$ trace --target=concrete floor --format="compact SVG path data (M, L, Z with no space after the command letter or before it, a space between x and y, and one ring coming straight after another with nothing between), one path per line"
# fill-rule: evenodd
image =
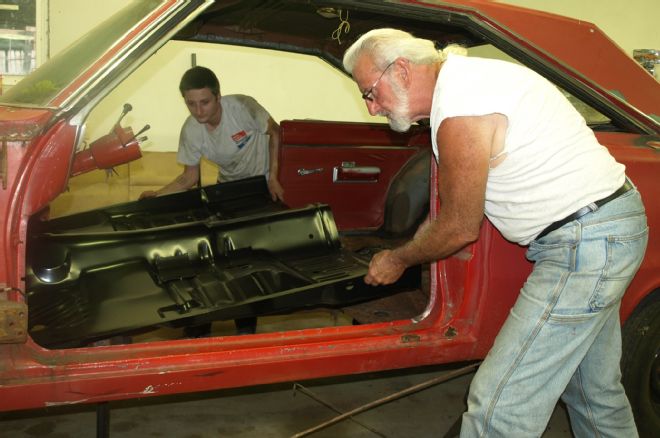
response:
M134 438L151 437L168 437L197 438L206 437L273 438L289 437L332 419L338 414L300 391L293 393L293 384L279 384L258 387L116 402L110 403L110 437ZM410 438L443 437L464 409L463 401L473 372L364 412L355 417L356 422L346 420L309 435L310 438L369 437ZM317 397L345 412L439 376L458 366L438 366L408 370L320 380L301 383ZM79 438L96 437L96 414L94 406L70 406L47 409L5 413L0 414L0 436L5 438L66 437ZM571 438L571 434L565 410L558 405L543 438Z

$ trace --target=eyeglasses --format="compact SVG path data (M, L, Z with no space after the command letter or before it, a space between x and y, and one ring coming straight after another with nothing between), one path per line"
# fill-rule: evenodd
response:
M396 61L392 61L382 72L381 74L378 78L369 89L362 93L361 97L366 101L372 102L374 98L373 93L373 91L383 76L387 71L395 62Z

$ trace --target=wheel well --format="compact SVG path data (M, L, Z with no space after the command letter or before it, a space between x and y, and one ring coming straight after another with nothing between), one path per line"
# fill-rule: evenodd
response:
M660 429L660 406L658 402L660 394L660 385L658 373L659 362L658 353L660 346L660 292L657 288L640 302L625 323L622 330L621 379L633 412L640 437L655 437Z
M645 308L655 302L660 301L660 288L657 288L651 292L644 297L635 307L629 315L624 322L624 327L627 322L631 320L637 315Z

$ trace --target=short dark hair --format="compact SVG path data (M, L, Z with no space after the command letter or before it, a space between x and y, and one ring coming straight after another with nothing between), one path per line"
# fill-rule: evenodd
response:
M195 66L186 71L182 76L179 87L182 97L186 91L193 89L198 89L209 88L216 97L220 94L220 85L217 76L208 68L200 66Z

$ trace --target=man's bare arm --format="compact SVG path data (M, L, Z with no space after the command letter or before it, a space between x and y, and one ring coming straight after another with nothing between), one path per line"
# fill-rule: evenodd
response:
M268 185L273 201L279 200L283 201L284 190L278 180L279 162L280 134L280 126L270 117L268 123L269 145L269 176Z
M498 135L507 119L503 116L494 114L480 117L458 117L445 119L438 130L437 139L439 157L438 162L438 191L441 202L440 211L436 218L421 225L412 240L398 248L377 253L372 260L365 281L369 284L388 284L396 281L407 267L444 258L449 256L477 239L484 214L485 192L488 175L491 152L498 142L503 140Z
M198 183L200 175L200 165L192 166L185 165L184 170L175 180L156 191L145 191L140 195L140 199L184 191L194 187Z

